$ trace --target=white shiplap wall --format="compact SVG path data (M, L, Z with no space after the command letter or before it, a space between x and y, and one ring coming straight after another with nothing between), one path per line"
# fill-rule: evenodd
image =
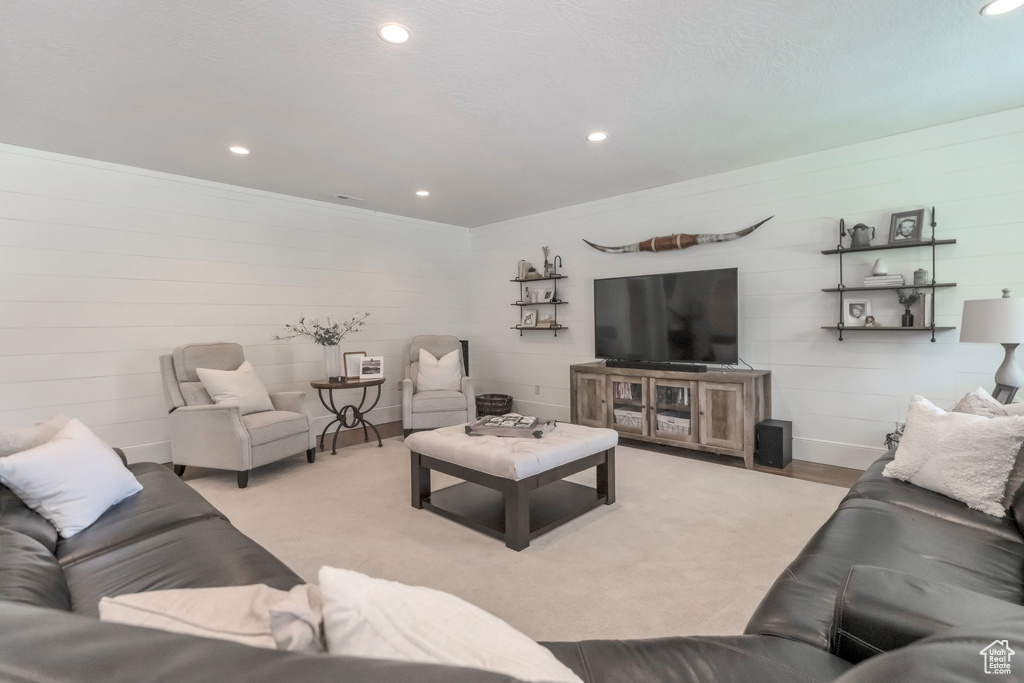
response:
M593 278L729 267L739 267L741 357L755 367L773 371L773 416L793 421L796 458L863 468L881 452L881 439L905 413L910 397L918 392L949 408L961 394L979 385L992 389L992 377L1003 355L999 346L958 344L958 332L942 334L934 345L925 334L852 333L840 344L835 333L818 329L837 320L837 296L819 291L838 281L838 261L819 252L836 245L838 219L877 226L881 243L887 239L889 213L936 205L939 238L956 238L959 244L939 249L938 280L959 282L959 287L937 294L937 321L943 325L959 325L963 299L997 297L1007 285L1024 294L1024 108L507 221L472 230L472 370L481 391L500 391L514 395L518 410L567 420L569 413L569 364L593 360ZM519 293L510 281L519 258L542 263L541 245L562 256L569 279L559 284L559 294L571 304L559 308L559 319L571 328L555 337L545 331L519 335L508 327L517 320L516 310L508 305ZM612 246L676 232L729 232L774 214L774 220L741 241L671 253L610 255L591 250L580 238ZM920 266L931 269L928 249L873 254L884 257L893 272L911 273ZM900 310L892 293L872 293L875 314L884 323L898 325ZM872 257L849 257L846 282L856 282L871 269Z
M453 334L465 338L469 328L467 229L27 149L0 145L0 427L27 424L60 411L80 418L108 442L124 447L132 459L168 460L168 422L161 392L157 356L182 343L224 340L240 342L270 390L309 390L308 381L323 376L322 350L311 344L270 340L299 315L346 317L366 309L373 312L364 329L342 345L385 357L386 389L373 418L376 423L400 419L399 381L404 374L409 339L416 334ZM313 394L309 395L316 416L327 415Z

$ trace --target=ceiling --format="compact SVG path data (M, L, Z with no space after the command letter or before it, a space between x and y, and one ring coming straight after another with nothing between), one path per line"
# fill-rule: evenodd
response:
M353 206L469 227L1024 105L1024 9L1002 17L980 17L981 0L524 0L518 2L374 0L4 0L0 5L0 142L328 201L338 192L366 199ZM381 42L375 29L390 20L410 27L412 39L399 47ZM589 143L584 136L595 129L610 133L604 143ZM228 153L229 145L245 145L253 152L244 157Z

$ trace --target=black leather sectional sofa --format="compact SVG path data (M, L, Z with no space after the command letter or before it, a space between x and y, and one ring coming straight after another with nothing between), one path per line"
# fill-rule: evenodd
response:
M996 640L1008 640L1011 648L1024 648L1024 539L1014 513L998 520L939 495L880 476L889 455L873 465L771 589L751 619L746 635L544 644L589 683L635 683L649 681L844 681L966 681L986 679L982 649ZM59 540L53 527L0 486L0 681L141 681L156 680L401 682L447 683L509 681L506 677L474 670L343 657L291 654L101 622L96 619L98 601L102 596L161 589L261 583L286 590L302 580L273 556L231 526L226 518L164 467L152 464L130 465L145 490L114 507L89 528L70 540ZM1024 649L1021 662L1010 665L1024 675Z

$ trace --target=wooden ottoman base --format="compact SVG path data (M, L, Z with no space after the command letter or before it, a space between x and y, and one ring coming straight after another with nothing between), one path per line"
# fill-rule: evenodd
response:
M507 547L519 552L529 546L531 540L603 504L609 505L615 502L614 464L615 448L610 448L520 480L509 479L485 473L411 451L411 481L412 507L426 509L488 535L504 540ZM431 469L465 480L466 482L431 493L430 486ZM561 480L595 466L598 485L594 488Z

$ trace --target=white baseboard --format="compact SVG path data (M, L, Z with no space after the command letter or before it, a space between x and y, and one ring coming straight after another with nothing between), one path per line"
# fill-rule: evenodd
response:
M124 452L129 463L146 462L167 463L171 462L170 441L161 441L150 443L121 447ZM401 405L378 407L367 414L371 422L377 425L401 420ZM322 429L334 418L330 415L314 416L314 428L317 438ZM348 431L344 427L341 431Z

